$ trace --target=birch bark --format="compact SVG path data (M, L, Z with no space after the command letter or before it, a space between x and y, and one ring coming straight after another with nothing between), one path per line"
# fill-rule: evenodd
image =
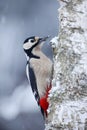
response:
M60 6L59 11L58 9L59 15L59 31L58 40L55 38L53 39L51 45L52 43L54 54L54 65L53 86L50 92L49 99L50 105L48 111L49 114L45 130L87 130L87 0L59 0Z

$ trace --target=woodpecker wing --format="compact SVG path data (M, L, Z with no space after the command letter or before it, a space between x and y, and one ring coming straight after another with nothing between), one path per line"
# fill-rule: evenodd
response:
M37 88L36 78L32 67L30 65L28 66L29 70L29 75L31 87L34 94L36 100L39 106L39 101L40 99Z
M29 62L27 62L26 71L28 79L30 82L31 87L34 94L36 100L41 109L42 114L44 117L44 110L43 109L40 105L40 99L37 88L36 79L33 69L30 65Z

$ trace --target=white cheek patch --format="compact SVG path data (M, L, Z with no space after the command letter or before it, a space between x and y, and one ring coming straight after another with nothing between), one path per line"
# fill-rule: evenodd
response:
M32 44L30 42L26 42L28 43L23 44L23 48L27 50L28 49L32 47Z

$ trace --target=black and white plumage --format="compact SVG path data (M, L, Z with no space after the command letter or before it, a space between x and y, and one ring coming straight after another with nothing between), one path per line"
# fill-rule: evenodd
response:
M38 104L41 108L41 111L43 115L47 115L47 109L49 104L47 100L49 92L49 91L51 88L52 72L52 62L41 50L41 48L43 44L46 40L48 37L41 38L33 36L28 38L24 41L23 48L27 58L27 63L26 70L27 76L30 82L32 90L34 94L36 100Z

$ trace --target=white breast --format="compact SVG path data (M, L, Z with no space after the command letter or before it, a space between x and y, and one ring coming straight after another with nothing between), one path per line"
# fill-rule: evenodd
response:
M36 59L32 58L30 61L31 66L33 67L36 78L38 91L40 96L40 97L44 96L44 95L46 91L48 85L49 86L52 79L51 80L52 76L52 61L48 58L41 52L37 52L37 53L40 57L40 59Z

